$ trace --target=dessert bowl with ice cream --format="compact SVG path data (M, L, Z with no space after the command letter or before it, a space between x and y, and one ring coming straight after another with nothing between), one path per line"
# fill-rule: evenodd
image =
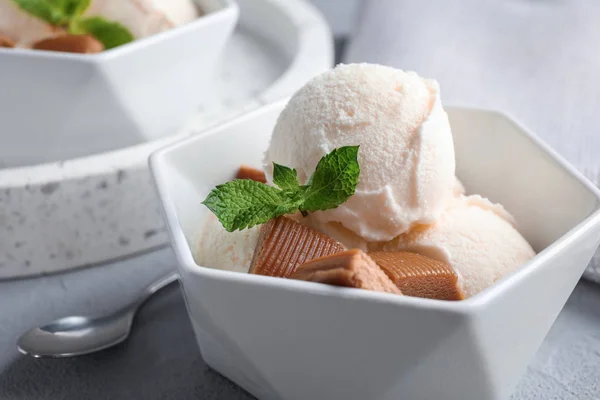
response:
M238 15L237 5L231 0L80 0L56 1L0 0L0 118L4 126L1 134L0 165L12 167L59 161L116 149L173 134L197 109L209 93L219 55L234 28Z
M189 313L204 358L209 365L261 399L329 398L334 399L505 399L546 334L600 242L599 191L524 128L498 112L442 106L439 84L414 74L375 64L341 65L313 79L286 102L274 104L155 153L150 161L178 260Z

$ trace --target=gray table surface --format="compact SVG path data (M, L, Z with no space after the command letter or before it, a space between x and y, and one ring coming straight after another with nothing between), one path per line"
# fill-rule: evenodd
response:
M130 339L123 344L100 353L75 359L53 360L38 360L17 354L15 342L21 331L61 316L80 313L97 313L113 309L129 299L151 281L174 268L175 258L168 248L108 265L57 275L10 282L0 282L0 400L111 399L175 400L220 399L246 400L253 398L207 366L204 362L195 341L179 288L173 286L158 294L141 310ZM512 400L539 399L583 400L600 398L600 289L593 283L581 280L515 391Z

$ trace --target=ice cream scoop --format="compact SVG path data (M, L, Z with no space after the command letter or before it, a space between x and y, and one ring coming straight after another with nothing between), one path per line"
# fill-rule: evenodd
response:
M0 35L4 35L12 40L16 47L29 47L32 43L42 39L54 36L63 32L63 30L49 24L45 21L24 11L12 0L0 0Z
M85 15L88 16L94 16L98 15L111 20L116 21L127 27L136 38L141 38L155 34L189 22L199 17L199 10L192 0L93 0Z
M206 267L239 272L248 272L258 240L261 226L257 226L241 231L227 232L214 214L208 214L200 230L195 258L196 263Z
M412 225L433 223L441 214L455 187L455 165L452 135L447 116L441 103L437 81L422 78L413 72L406 72L385 66L368 64L353 64L339 66L314 78L293 96L279 117L264 159L267 178L272 181L272 162L296 168L301 183L306 183L321 158L336 147L360 145L358 158L361 170L357 192L345 203L334 209L316 212L309 217L320 224L337 223L367 241L387 241L407 231Z
M92 0L90 5L82 17L101 16L108 20L121 23L137 38L145 37L191 21L199 16L199 11L192 0ZM30 47L35 42L64 33L64 29L53 26L47 22L21 9L14 0L0 0L0 33L9 37L16 43L16 47Z
M473 296L521 266L534 256L535 252L514 226L514 221L501 205L494 204L480 196L461 196L449 204L449 207L435 224L428 226L423 225L414 228L408 233L400 236L383 247L387 251L413 251L447 263L455 269L459 276L459 283L467 298Z

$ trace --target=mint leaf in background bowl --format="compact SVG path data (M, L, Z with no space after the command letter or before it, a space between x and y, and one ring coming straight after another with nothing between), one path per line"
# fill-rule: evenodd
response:
M60 4L60 6L65 15L69 17L78 17L82 15L89 7L91 3L91 0L54 0L53 2Z
M13 2L26 12L47 22L53 25L59 26L67 23L69 19L62 6L63 0L13 0Z
M117 22L112 22L100 17L91 17L77 21L75 27L76 33L82 34L85 33L92 35L101 42L107 50L130 42L134 40L134 38L130 31L124 26Z

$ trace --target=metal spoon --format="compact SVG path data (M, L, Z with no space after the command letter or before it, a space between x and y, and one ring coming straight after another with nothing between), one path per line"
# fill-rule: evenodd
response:
M96 352L113 346L125 340L129 335L132 323L138 309L148 298L161 289L178 280L179 276L175 273L162 278L146 288L134 302L111 314L97 317L73 316L62 318L44 326L33 328L24 333L18 340L17 347L21 353L38 358L44 357L57 358L72 357Z

